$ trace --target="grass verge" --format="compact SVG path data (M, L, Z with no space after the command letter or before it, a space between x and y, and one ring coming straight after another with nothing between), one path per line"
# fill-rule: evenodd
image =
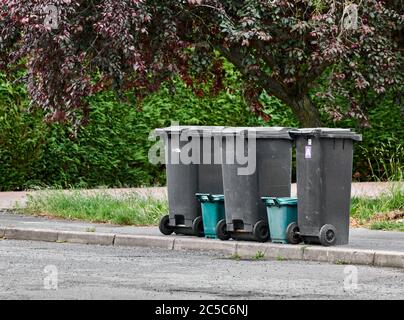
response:
M402 186L398 183L392 187L389 191L376 198L368 198L364 197L358 198L353 198L351 204L351 224L354 226L361 226L376 230L385 230L404 231L404 194Z
M26 208L20 210L24 213L52 217L56 217L73 220L83 220L93 222L100 222L124 225L129 225L144 226L157 224L161 216L168 213L168 209L166 201L157 199L147 196L141 196L135 193L130 193L118 196L113 196L105 192L98 193L92 192L84 192L77 190L67 192L65 191L45 191L33 196L29 196Z

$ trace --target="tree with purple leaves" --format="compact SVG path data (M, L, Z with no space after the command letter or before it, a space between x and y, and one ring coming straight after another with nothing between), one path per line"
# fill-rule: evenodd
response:
M61 121L68 118L74 119L78 109L88 113L85 97L112 88L122 92L132 90L140 100L149 93L158 90L162 82L168 82L179 76L198 93L198 83L211 82L213 93L224 89L222 63L224 58L231 62L241 74L244 82L244 95L252 110L265 117L259 98L263 90L278 98L291 108L302 126L321 126L320 114L312 99L311 92L321 78L327 81L326 91L319 93L330 116L337 120L345 116L354 117L367 124L366 107L360 104L361 95L371 90L380 95L390 88L401 85L403 81L402 46L402 23L404 19L402 1L280 0L119 0L0 0L0 68L7 71L24 67L27 71L25 79L33 104L46 109L50 120Z

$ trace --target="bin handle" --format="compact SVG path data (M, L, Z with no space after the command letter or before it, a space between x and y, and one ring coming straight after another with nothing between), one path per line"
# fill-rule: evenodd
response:
M277 198L273 198L275 199L272 199L277 207L280 207L280 204Z
M201 202L205 202L211 200L212 200L211 195L209 194L199 193L194 194L196 195L197 199Z
M280 205L278 201L277 202L277 198L268 198L264 200L267 202L267 203L272 205L273 204L279 207L280 207Z

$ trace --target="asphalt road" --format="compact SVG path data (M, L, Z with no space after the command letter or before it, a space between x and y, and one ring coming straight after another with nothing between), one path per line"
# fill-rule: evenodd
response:
M361 266L357 267L309 262L268 261L243 261L212 254L151 249L92 246L58 243L0 240L0 299L237 299L404 299L404 270Z

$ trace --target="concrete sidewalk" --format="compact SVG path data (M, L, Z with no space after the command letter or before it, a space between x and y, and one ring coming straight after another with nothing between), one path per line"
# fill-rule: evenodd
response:
M101 189L83 190L82 192L92 193L101 192L105 192L117 197L130 193L137 193L143 196L149 196L160 199L167 199L167 189L164 187L156 187L154 188L138 188L106 189ZM362 183L353 183L352 186L351 196L372 197L376 197L382 193L389 191L393 184L389 182L366 182ZM32 191L28 192L0 192L0 209L11 209L17 205L21 207L25 206L28 195L34 195L41 191ZM292 184L292 196L296 196L296 184ZM404 184L402 184L404 189Z
M161 248L172 250L183 250L216 251L222 253L227 256L236 255L247 258L253 258L259 251L265 254L266 259L275 259L317 261L342 264L351 264L372 265L376 266L404 268L404 233L394 232L375 231L364 229L351 229L351 240L349 245L328 248L319 246L295 245L283 245L268 243L259 243L243 241L223 241L184 236L162 236L159 232L157 227L142 227L120 226L105 224L79 222L28 216L2 211L0 215L0 238L23 240L32 240L56 242L64 242L105 245Z

